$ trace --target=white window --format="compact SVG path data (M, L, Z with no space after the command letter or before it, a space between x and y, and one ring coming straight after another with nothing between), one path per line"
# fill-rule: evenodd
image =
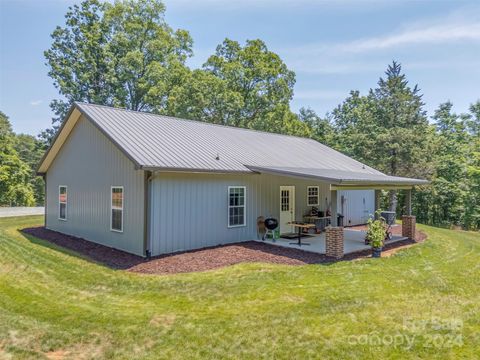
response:
M66 220L67 218L67 186L59 186L59 219L62 220Z
M308 186L307 189L307 206L318 206L319 204L319 187L317 186Z
M123 219L124 197L124 191L123 187L119 186L112 186L111 189L111 231L123 232Z
M228 186L228 198L229 203L228 208L228 227L246 226L246 187L242 186Z

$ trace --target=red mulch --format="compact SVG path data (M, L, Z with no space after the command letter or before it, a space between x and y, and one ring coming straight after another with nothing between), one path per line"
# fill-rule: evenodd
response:
M72 250L90 259L115 269L121 269L134 272L154 274L167 274L193 272L209 270L245 262L265 262L279 264L298 265L324 263L338 261L323 255L302 250L282 247L254 241L250 241L164 255L153 257L148 260L142 257L111 248L72 236L67 235L40 227L22 229L23 232L65 248ZM341 260L351 260L371 256L371 250L367 250L345 255ZM410 245L416 243L410 239L388 244L384 246L385 251ZM421 236L420 241L424 240L426 236L420 232Z

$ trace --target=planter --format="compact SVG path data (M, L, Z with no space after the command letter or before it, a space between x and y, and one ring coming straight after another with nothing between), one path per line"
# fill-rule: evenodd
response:
M382 248L372 248L372 257L375 258L380 258L381 256Z

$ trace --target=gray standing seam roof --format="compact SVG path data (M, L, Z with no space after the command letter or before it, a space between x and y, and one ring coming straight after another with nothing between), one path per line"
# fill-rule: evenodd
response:
M190 120L186 120L165 116L85 103L74 103L76 107L121 149L140 168L150 170L195 171L214 172L259 172L263 170L288 172L308 174L313 177L329 179L333 181L362 180L369 182L383 180L392 183L418 183L419 180L394 177L390 177L318 142L311 139L225 126Z

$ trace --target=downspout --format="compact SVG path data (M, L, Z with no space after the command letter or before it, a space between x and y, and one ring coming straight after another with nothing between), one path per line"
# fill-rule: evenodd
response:
M46 174L43 174L42 177L44 181L44 226L46 229L47 225L47 178Z
M153 177L153 172L149 171L145 171L144 182L144 253L146 258L148 259L151 257L150 230L149 232L150 224L150 209L151 211L150 202L150 195L151 181Z

